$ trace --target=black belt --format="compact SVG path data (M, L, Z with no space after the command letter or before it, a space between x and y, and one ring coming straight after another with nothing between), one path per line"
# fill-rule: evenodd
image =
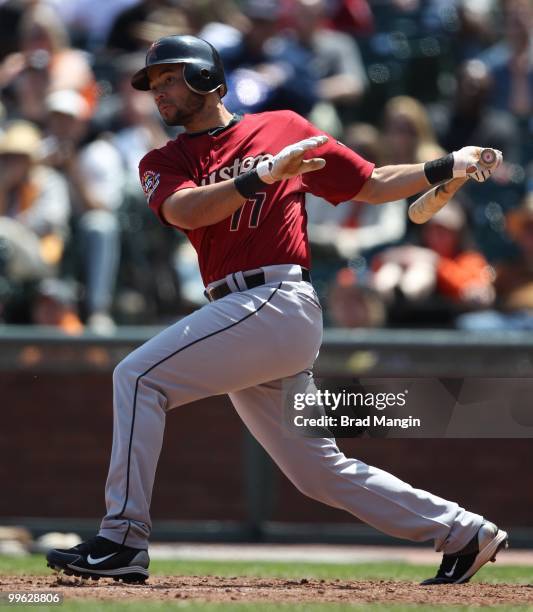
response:
M209 301L215 301L224 297L233 292L227 282L225 282L210 289L206 289L204 293ZM243 277L247 290L262 285L266 283L265 274L263 271L255 273ZM302 281L311 282L311 278L310 271L307 269L302 267Z

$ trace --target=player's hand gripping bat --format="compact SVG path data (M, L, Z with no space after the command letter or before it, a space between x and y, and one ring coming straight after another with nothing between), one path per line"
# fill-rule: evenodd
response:
M466 182L472 176L475 180L482 181L487 179L494 169L498 166L501 161L501 154L495 150L490 148L483 148L479 154L479 168L463 177L454 178L439 184L423 194L409 207L408 216L412 222L419 224L425 223L439 211Z

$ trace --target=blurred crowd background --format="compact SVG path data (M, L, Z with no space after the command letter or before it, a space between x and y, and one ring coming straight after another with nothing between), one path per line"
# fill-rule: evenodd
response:
M324 305L326 325L340 327L417 327L475 329L533 329L533 43L533 2L521 0L0 0L0 319L1 323L54 325L73 335L85 329L104 334L123 324L165 324L205 303L195 254L182 234L161 226L149 210L140 187L137 166L142 155L178 134L162 124L150 95L130 88L130 75L144 64L144 52L154 39L171 34L192 33L207 39L221 51L230 88L224 104L235 113L292 108L377 165L426 161L469 144L499 148L506 160L489 182L467 184L429 224L418 227L407 221L408 200L377 206L346 202L336 208L310 195L307 203L314 281Z

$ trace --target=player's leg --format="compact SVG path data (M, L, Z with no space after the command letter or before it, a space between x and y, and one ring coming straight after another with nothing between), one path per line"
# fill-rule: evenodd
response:
M290 383L293 390L300 387L302 392L313 392L314 386L310 372L305 372L289 381L274 381L230 394L231 399L238 413L251 432L289 479L305 494L328 505L345 510L377 529L390 535L416 541L433 540L436 550L444 552L447 560L474 540L484 522L483 517L465 510L455 503L413 487L381 469L367 465L356 459L346 457L338 448L334 439L306 437L292 433L284 426L283 385ZM504 540L503 531L493 535L490 528L486 536L488 545L481 563L472 573L487 562ZM461 563L454 568L452 581L465 575L459 573L465 564ZM474 558L468 560L468 569L474 566ZM450 571L446 564L444 569Z
M55 567L64 567L84 575L99 575L100 565L92 566L90 559L104 559L102 569L107 571L106 563L114 565L113 557L104 561L113 552L108 543L127 549L132 561L146 546L151 527L149 509L156 468L162 444L166 414L171 409L204 397L234 391L281 377L309 366L315 359L321 340L320 312L312 300L300 298L303 293L313 291L307 283L288 283L264 285L251 292L234 293L197 311L164 331L133 352L116 367L114 374L114 426L112 454L106 488L107 514L102 522L98 540L81 551L54 552L49 559Z

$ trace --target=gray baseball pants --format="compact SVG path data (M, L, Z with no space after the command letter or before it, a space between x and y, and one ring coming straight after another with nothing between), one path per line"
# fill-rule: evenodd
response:
M306 495L336 508L343 509L384 533L414 541L432 540L436 550L451 554L458 551L475 535L483 520L481 516L467 511L455 503L415 488L386 472L344 455L338 448L334 439L289 436L284 428L282 389L284 378L307 385L322 339L322 317L316 294L310 284L301 280L301 267L292 265L265 266L266 284L245 291L241 272L225 279L235 291L222 299L210 303L166 329L134 351L117 366L114 372L114 425L112 454L106 488L107 513L102 521L99 534L115 542L146 549L151 529L149 510L157 463L160 455L167 412L192 401L214 395L228 394L237 412L250 431L294 485Z

